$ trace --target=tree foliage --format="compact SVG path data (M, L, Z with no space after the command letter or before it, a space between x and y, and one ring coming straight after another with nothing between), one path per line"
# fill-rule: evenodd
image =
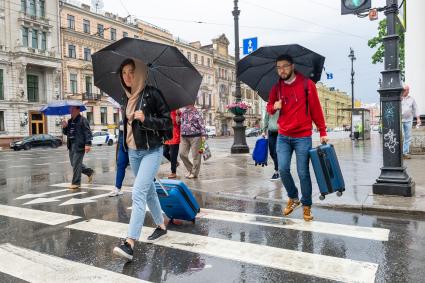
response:
M382 63L384 60L384 52L385 50L383 42L383 38L387 33L387 22L385 18L379 22L378 29L378 35L368 41L368 46L371 48L377 48L376 52L373 55L371 59L373 64ZM399 36L399 63L401 74L404 80L405 61L404 42L405 44L404 37L404 31L402 27L397 23L397 32Z

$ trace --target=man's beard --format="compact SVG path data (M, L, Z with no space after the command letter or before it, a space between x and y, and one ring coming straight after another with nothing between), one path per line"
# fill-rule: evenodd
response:
M287 80L291 78L294 73L294 71L293 71L287 75L282 77L283 80Z

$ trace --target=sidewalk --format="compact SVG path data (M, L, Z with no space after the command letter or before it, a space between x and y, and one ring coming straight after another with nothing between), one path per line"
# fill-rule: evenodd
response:
M332 142L335 146L346 184L346 190L342 196L338 197L334 194L327 196L325 200L319 200L319 193L313 170L311 169L313 188L313 202L315 207L328 207L336 209L345 209L367 211L382 211L425 215L425 176L424 172L425 156L413 156L411 160L406 161L409 175L413 177L416 184L415 196L410 198L406 197L372 195L372 185L379 175L382 164L382 147L379 135L375 133L370 141L351 142L348 138L333 139ZM236 155L231 155L228 147L223 145L224 140L210 140L213 156L210 160L203 162L199 179L195 180L184 180L192 190L238 199L281 203L287 201L286 192L283 187L281 181L274 182L268 181L273 173L273 165L262 167L255 166L250 154ZM160 176L164 177L169 171L169 164L163 164L160 170ZM291 169L295 176L294 180L299 187L294 160ZM184 176L185 170L182 165L178 169L178 176ZM252 152L254 139L249 139L248 143ZM313 143L318 144L317 138Z

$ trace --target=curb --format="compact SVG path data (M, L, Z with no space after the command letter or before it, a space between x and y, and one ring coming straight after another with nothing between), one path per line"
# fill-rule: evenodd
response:
M405 208L401 207L385 206L357 205L352 205L340 204L342 205L334 204L318 203L314 203L313 206L320 208L342 210L340 211L373 212L383 212L399 214L408 214L418 216L425 216L425 210L418 210ZM223 192L208 192L191 188L191 190L196 192L207 193L215 196L233 199L239 200L250 201L254 201L264 203L282 204L282 203L287 200L283 199L278 200L262 197L254 196L254 197L236 194Z

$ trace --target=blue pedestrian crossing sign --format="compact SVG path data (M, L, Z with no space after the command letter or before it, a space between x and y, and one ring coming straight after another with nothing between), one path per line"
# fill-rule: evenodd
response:
M257 50L258 46L258 41L257 37L252 37L254 38L248 38L243 40L243 55L247 55Z

